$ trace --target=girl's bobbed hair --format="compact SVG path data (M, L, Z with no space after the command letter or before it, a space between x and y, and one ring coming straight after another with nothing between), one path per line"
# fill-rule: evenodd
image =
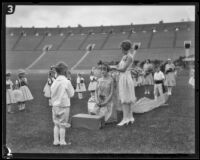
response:
M129 40L124 40L126 41L122 41L120 45L120 47L122 50L129 51L132 47L132 42Z

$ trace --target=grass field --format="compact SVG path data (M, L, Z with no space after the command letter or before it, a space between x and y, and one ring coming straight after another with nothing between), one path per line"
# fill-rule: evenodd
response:
M53 125L51 115L51 108L47 107L47 102L43 95L43 88L45 84L47 75L41 74L30 74L28 77L30 88L34 97L33 101L26 103L27 111L21 112L16 111L14 114L6 114L6 140L7 146L11 149L12 153L195 153L195 110L194 91L188 84L189 75L188 71L182 70L177 77L177 85L173 91L173 97L170 97L168 102L169 106L161 107L144 114L134 114L135 120L134 124L121 127L116 126L116 123L106 125L103 129L93 131L85 129L70 129L67 133L67 139L71 140L72 146L56 147L52 145L53 139ZM85 93L83 100L77 100L77 93L73 99L72 97L71 115L79 113L87 113L87 101L89 97L89 93ZM142 97L143 95L144 88L136 88L136 93L138 98ZM85 86L89 86L87 82ZM88 82L88 77L86 77L86 78Z

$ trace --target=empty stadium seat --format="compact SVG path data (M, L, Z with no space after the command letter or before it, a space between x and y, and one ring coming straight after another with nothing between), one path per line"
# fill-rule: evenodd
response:
M75 65L85 53L86 52L76 51L71 51L67 50L69 51L50 51L45 54L32 68L29 69L48 69L50 65L55 65L57 62L62 61L66 62L69 68L73 67L73 65Z
M100 34L93 34L95 35L90 34L86 41L84 43L81 48L83 50L85 50L88 45L91 44L95 44L95 48L93 49L98 49L96 50L100 49L100 48L105 40L107 36L107 34L103 34L99 33Z
M19 36L15 35L14 36L6 35L6 50L12 50L13 47L19 38Z
M162 48L164 47L173 48L173 42L175 37L173 36L175 36L174 31L166 31L168 32L161 31L157 31L159 32L155 32L153 35L151 42L151 48Z
M22 36L15 48L15 50L20 51L33 51L40 42L41 41L43 37L42 36L38 36L32 35L33 36L26 35L28 36L23 37L25 36Z
M37 48L37 50L42 50L43 49L45 45L52 45L52 48L49 50L54 50L54 51L58 49L59 44L62 42L65 37L66 36L60 36L58 33L57 35L45 36L44 40L43 40Z
M59 50L77 50L81 44L85 39L87 36L88 35L75 34L70 36L63 42L63 43Z
M121 33L116 33L110 34L110 35L106 43L103 48L104 49L119 49L120 45L120 44L122 41L127 39L129 34L130 33L125 33L124 35L121 31Z
M152 32L135 32L137 33L132 33L130 37L129 36L129 40L131 40L133 42L140 42L141 44L140 48L148 48L148 46L151 36Z
M28 51L6 51L6 68L9 69L20 69L20 68L24 69L30 65L41 53L42 52Z
M184 47L184 41L191 41L191 47L194 47L195 46L194 41L195 36L194 35L194 30L189 31L187 30L179 30L181 31L177 31L176 46L177 47Z

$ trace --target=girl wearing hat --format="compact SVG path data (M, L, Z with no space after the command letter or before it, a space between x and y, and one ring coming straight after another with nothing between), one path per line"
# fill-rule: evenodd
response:
M145 90L145 94L150 94L150 85L153 85L154 84L153 79L153 74L152 76L153 69L153 65L151 64L149 59L147 59L144 64L143 66L144 74L144 82Z
M48 100L49 107L50 106L52 106L51 101L51 92L50 88L55 79L55 72L52 70L49 71L49 72L47 81L43 90L44 94L44 95Z
M168 95L171 95L172 93L172 87L176 85L176 81L175 76L176 78L175 71L175 65L173 64L171 59L168 59L167 64L165 66L165 75L166 77L165 86L167 86Z
M8 72L6 74L6 99L7 109L8 113L13 113L12 108L12 104L16 103L13 93L13 83L10 78L11 78L11 74L12 73Z
M16 87L20 90L21 90L23 95L21 103L19 103L19 110L24 110L25 108L25 102L28 101L33 100L33 97L31 93L29 88L28 87L28 82L26 76L25 78L25 74L26 74L24 70L19 70L18 75L18 79L16 81Z
M86 90L85 83L84 84L84 79L80 73L78 73L77 76L77 81L76 92L78 92L78 97L79 99L83 99L83 92L87 91Z
M119 95L119 99L122 106L123 113L123 117L122 121L117 125L120 126L121 126L130 122L133 123L134 121L133 115L132 113L131 106L135 103L136 99L135 94L135 85L133 80L131 76L131 70L134 60L135 53L133 49L132 51L132 43L128 40L121 42L121 48L123 56L117 68L115 69L120 73L119 76L119 80L118 85L119 91L118 89Z

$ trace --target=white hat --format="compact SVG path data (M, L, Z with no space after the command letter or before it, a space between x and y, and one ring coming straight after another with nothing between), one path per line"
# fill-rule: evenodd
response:
M18 71L18 75L21 74L26 74L26 71L22 69L19 69Z

